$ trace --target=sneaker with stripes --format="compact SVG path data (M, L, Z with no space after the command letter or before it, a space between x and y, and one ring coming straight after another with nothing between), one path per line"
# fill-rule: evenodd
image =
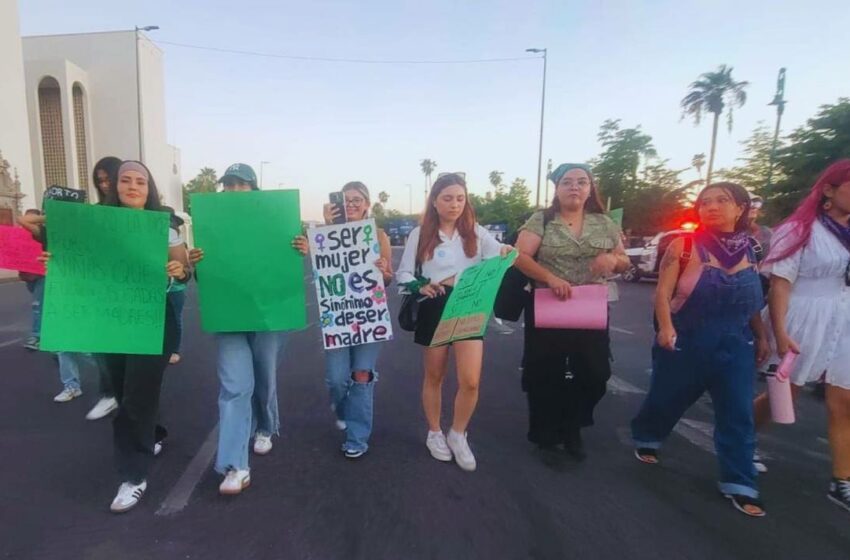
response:
M841 479L833 478L830 484L829 492L827 496L829 500L846 510L850 512L850 478L846 479Z
M112 512L121 513L128 511L137 505L141 499L146 489L146 480L137 485L127 482L122 483L115 498L112 503L110 508Z

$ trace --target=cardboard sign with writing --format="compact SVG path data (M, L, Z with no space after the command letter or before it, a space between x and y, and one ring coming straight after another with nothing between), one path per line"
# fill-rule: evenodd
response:
M518 254L516 249L505 257L493 257L463 271L448 299L439 323L431 341L431 346L438 346L454 341L484 335L502 279L507 270L513 265Z
M64 202L49 199L45 204L49 223L48 239L51 256L46 277L40 348L44 350L103 353L162 354L166 303L169 213L162 212Z
M204 251L204 258L196 265L202 326L206 332L265 332L303 329L306 325L306 310L304 277L304 258L291 245L294 238L302 233L298 190L289 190L206 193L192 194L191 199L195 246Z
M45 274L45 269L43 264L37 260L42 252L42 245L34 240L30 232L20 227L0 225L0 268L43 275Z
M380 246L377 228L373 219L336 225L311 228L308 233L324 348L329 349L392 340L392 328L383 277L374 263L380 256Z

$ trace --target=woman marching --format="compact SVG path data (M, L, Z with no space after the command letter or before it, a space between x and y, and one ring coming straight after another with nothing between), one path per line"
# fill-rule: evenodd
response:
M420 305L414 341L424 347L424 373L422 401L429 428L426 445L432 456L439 461L455 461L464 471L475 471L476 460L468 444L466 431L476 406L483 358L483 341L480 337L456 341L449 345L429 347L453 286L463 270L488 258L507 255L512 247L497 242L486 229L476 223L475 213L468 199L465 179L459 174L451 173L439 177L432 186L421 225L410 232L396 276L397 281L411 293L421 294L424 298ZM450 345L454 346L459 389L455 397L453 422L447 438L443 433L441 423L442 384L447 372Z
M638 414L631 423L636 458L647 464L659 464L658 449L685 412L706 390L711 396L715 413L714 438L720 473L719 490L740 511L755 518L766 515L756 484L756 472L752 462L755 441L752 400L756 362L764 362L769 350L760 313L764 299L754 256L747 233L750 199L746 189L734 183L716 183L708 186L699 194L695 205L702 225L695 236L675 239L664 255L656 294L655 309L658 326L657 340L653 348L653 369L650 389Z
M287 331L265 331L261 332L238 332L216 333L217 349L217 371L220 383L218 447L214 470L225 476L218 489L222 495L237 495L250 485L249 450L250 439L254 437L253 452L258 455L267 455L272 449L272 435L278 434L280 426L277 391L277 366L280 353L284 350L288 335ZM225 192L243 192L259 190L256 176L252 168L245 164L236 163L230 166L220 180ZM194 248L189 251L190 262L194 265L205 257L202 248ZM203 275L198 273L197 282L203 282ZM306 249L298 248L303 254Z
M562 444L570 457L581 461L585 456L580 430L593 424L593 410L605 394L607 381L611 374L608 330L541 329L535 327L533 303L526 305L523 386L527 393L529 408L528 440L538 445L546 464L560 460L557 447ZM565 163L554 170L549 177L555 183L555 196L549 209L533 214L521 229L517 242L520 254L515 266L533 280L535 287L548 287L561 299L569 298L571 286L606 283L611 276L628 268L629 262L622 245L619 227L605 215L590 168L586 165ZM573 374L568 380L567 370Z
M345 431L346 439L341 448L346 458L357 459L367 452L373 421L374 386L379 377L375 368L382 344L372 343L348 347L325 350L326 368L326 380L332 408L336 415L336 426ZM346 222L368 219L371 202L369 190L363 183L354 181L345 184L342 189ZM374 263L382 275L386 286L393 280L390 239L382 229L377 229L380 248L380 258ZM338 216L338 208L328 203L324 208L325 222L330 225ZM301 244L307 243L305 237Z
M800 387L810 382L825 381L829 441L832 454L832 478L827 498L850 512L850 159L842 159L829 166L819 177L808 196L774 234L772 248L761 271L770 276L768 332L772 332L776 350L769 362L776 365L789 351L799 354L791 374L793 394L797 394ZM757 428L766 425L771 417L767 395L763 394L756 399L755 412Z
M147 488L147 477L166 433L165 429L157 424L160 393L164 371L167 365L169 356L166 351L175 333L175 315L165 296L167 284L163 281L163 299L165 303L165 316L163 353L155 355L111 354L104 355L118 405L118 411L113 422L113 432L116 466L123 481L111 506L112 511L118 513L125 512L137 505ZM167 211L161 206L159 194L152 176L145 165L136 161L124 161L118 170L116 188L107 193L105 204L142 211ZM178 240L177 232L170 228L167 270L169 282L187 282L190 277L186 252Z

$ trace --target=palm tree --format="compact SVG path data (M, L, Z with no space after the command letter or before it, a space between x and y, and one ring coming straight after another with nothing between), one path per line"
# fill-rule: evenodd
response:
M701 170L705 163L705 153L700 153L694 155L692 159L692 165L698 172L700 178L702 178Z
M681 100L682 118L692 116L696 125L700 123L703 112L709 112L713 114L713 124L711 145L706 177L706 184L710 184L714 165L716 143L719 119L724 110L728 105L727 122L731 133L733 121L733 109L742 107L746 101L746 95L745 88L750 84L745 81L738 82L733 79L731 75L733 68L722 64L716 71L703 73L698 80L690 84L688 94Z
M495 171L495 170L490 172L489 176L489 180L492 186L496 189L502 184L502 180L503 172Z
M425 191L426 201L427 199L431 184L431 176L433 172L437 167L437 162L430 159L423 159L420 163L421 169L426 178Z
M379 203L383 205L387 203L389 198L389 194L385 191L381 191L378 195Z

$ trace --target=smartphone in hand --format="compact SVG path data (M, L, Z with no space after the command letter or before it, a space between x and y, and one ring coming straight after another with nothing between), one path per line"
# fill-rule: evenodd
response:
M346 218L344 198L344 194L341 192L333 192L329 194L329 200L331 204L336 210L336 216L333 220L332 224L342 224L346 222Z

